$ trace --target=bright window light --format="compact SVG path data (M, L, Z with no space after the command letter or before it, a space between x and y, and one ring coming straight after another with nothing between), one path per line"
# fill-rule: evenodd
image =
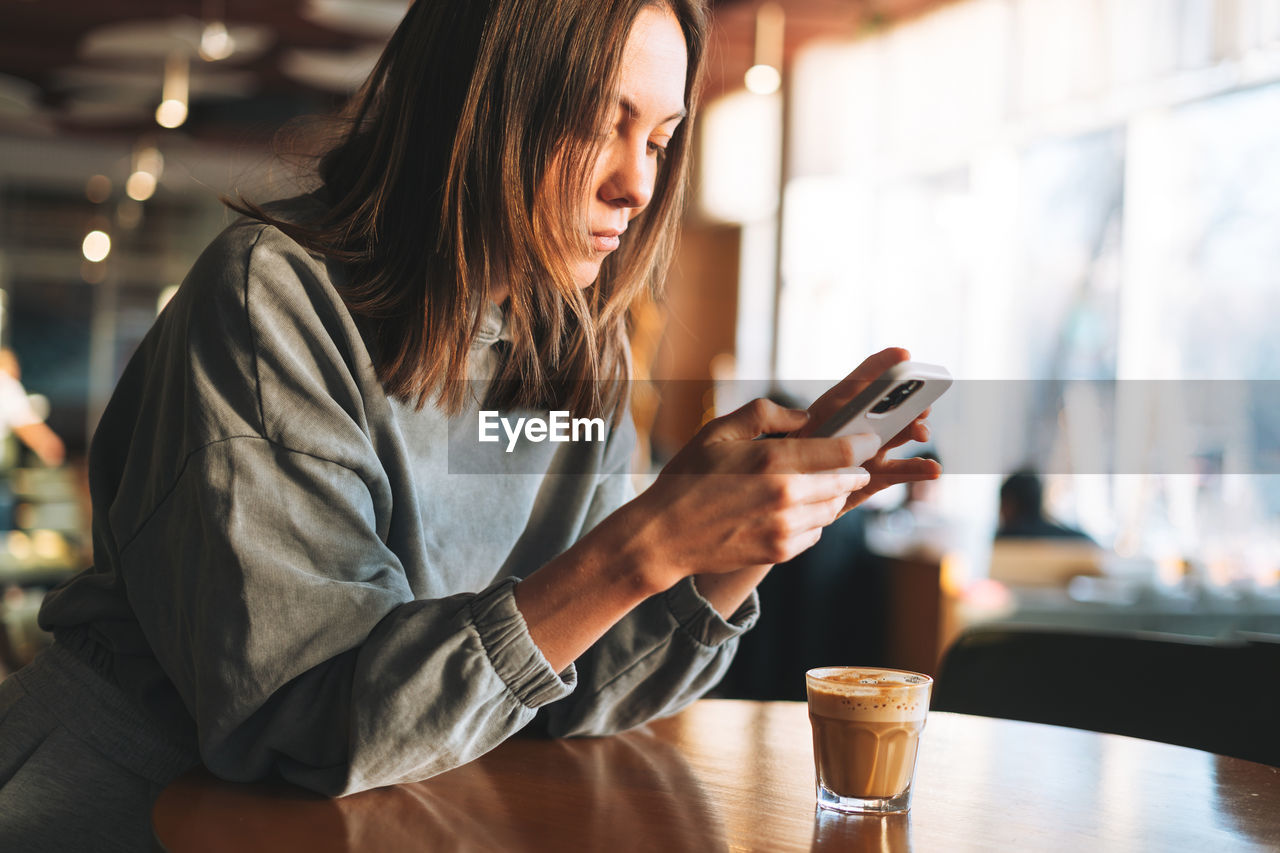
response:
M742 223L757 221L771 216L777 210L782 128L782 104L780 95L758 96L742 90L715 100L704 112L702 134L702 181L700 200L704 214L721 221Z

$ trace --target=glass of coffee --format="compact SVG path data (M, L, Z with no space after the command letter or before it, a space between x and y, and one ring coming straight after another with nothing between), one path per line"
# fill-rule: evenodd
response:
M921 733L925 725L932 683L930 676L906 671L864 667L827 667L809 670L806 674L808 706L813 733L818 805L824 808L851 813L882 813L905 812L909 809L911 785Z

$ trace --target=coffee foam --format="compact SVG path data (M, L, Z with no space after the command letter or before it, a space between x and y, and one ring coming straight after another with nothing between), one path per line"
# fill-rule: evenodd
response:
M931 680L926 676L900 671L865 668L833 667L811 671L807 680L809 709L812 713L831 718L877 722L921 721L925 719L928 708Z

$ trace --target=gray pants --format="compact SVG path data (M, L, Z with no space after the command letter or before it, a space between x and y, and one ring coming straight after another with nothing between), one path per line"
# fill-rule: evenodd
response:
M141 712L132 701L70 652L55 644L29 665L0 683L0 850L56 853L90 851L142 851L155 849L149 814L156 798L166 784L197 761L196 756L161 739L145 723Z

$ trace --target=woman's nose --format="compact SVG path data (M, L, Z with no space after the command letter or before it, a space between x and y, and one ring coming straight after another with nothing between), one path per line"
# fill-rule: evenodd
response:
M618 139L618 143L608 154L608 166L600 190L601 199L610 205L639 209L647 205L652 198L656 169L656 158L649 157L647 140L642 140L637 144L627 144Z

